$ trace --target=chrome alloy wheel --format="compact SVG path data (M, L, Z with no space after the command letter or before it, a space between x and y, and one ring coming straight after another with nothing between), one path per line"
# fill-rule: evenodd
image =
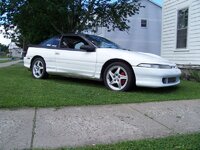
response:
M126 86L128 82L128 74L127 72L123 67L119 66L115 66L111 67L107 72L106 79L106 81L108 85L112 90L119 91L126 87Z
M35 78L41 78L43 76L44 72L44 65L42 61L40 60L38 60L34 62L33 66L32 70L33 68L33 74Z

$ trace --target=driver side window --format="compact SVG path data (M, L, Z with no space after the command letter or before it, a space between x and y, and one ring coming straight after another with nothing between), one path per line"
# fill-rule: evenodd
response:
M82 43L84 42L80 42L76 44L75 44L74 48L76 49L80 49L81 46L86 44Z
M85 40L78 36L64 36L61 41L61 48L67 48L75 50L82 50L79 48L83 45L89 45Z

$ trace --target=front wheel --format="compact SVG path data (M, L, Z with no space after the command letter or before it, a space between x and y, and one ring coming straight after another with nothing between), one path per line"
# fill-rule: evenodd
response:
M47 77L48 75L46 72L46 65L43 59L41 58L37 58L33 61L32 66L32 76L37 79L43 79Z
M104 83L106 86L108 88L114 91L127 91L131 89L131 88L134 84L134 74L132 70L127 64L120 62L115 62L117 63L113 63L108 66L105 71L104 74L103 79L104 77Z

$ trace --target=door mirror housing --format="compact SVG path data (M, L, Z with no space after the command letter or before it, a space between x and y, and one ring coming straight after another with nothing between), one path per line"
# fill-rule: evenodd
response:
M85 50L88 52L94 52L95 51L95 47L90 45L82 45L80 48L80 49Z

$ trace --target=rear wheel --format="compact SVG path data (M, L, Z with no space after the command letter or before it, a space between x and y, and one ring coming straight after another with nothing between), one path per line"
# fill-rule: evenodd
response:
M114 91L127 91L131 89L131 88L134 84L134 74L131 68L126 64L122 62L111 63L105 70L104 75L104 83L106 86L108 88Z
M48 77L48 75L46 71L46 66L45 61L41 58L37 58L33 61L32 66L32 76L37 79L43 79Z

